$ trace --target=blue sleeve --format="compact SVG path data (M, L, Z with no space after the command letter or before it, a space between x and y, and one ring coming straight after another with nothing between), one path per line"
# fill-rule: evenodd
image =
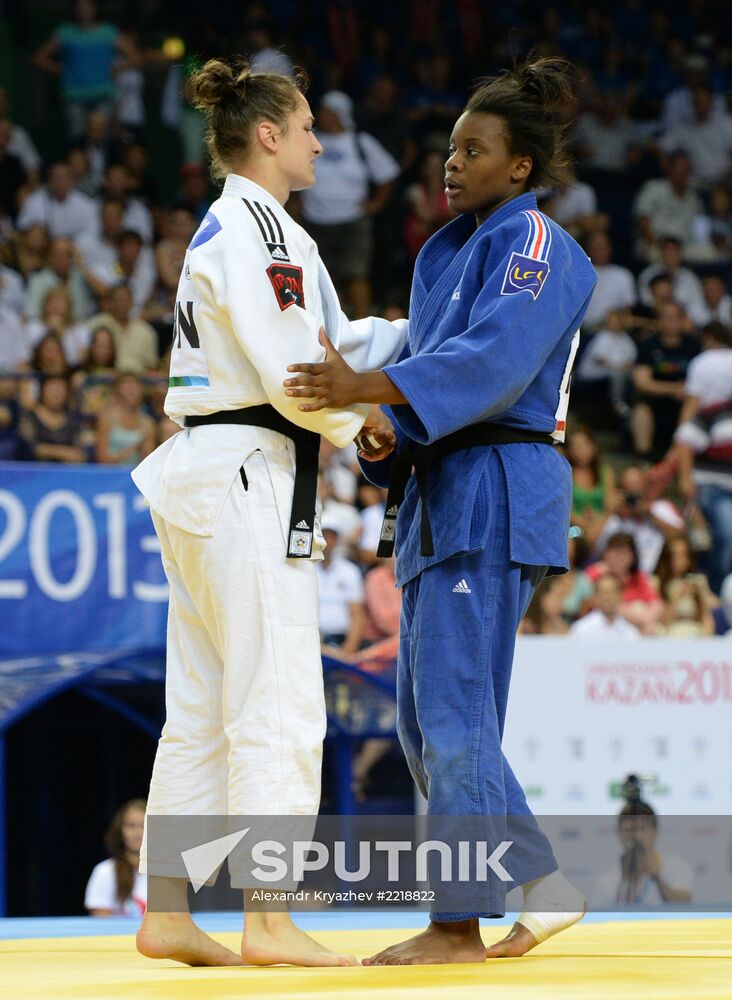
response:
M502 251L487 254L480 279L482 285L471 307L467 328L449 329L451 302L441 321L446 336L432 352L416 355L383 369L410 403L394 407L394 415L404 433L420 443L431 442L472 423L488 419L509 409L532 383L565 333L578 328L594 287L595 275L588 261L561 244L552 252L548 270L537 293L526 287L515 287L509 279L517 265L525 268L545 262L527 260L521 253L524 236Z
M380 408L393 423L397 439L397 447L390 455L378 462L370 462L359 457L359 463L364 476L374 485L384 488L388 488L392 465L395 457L402 449L408 437L400 427L395 417L392 406L384 405ZM395 365L400 363L410 356L409 343L406 343Z

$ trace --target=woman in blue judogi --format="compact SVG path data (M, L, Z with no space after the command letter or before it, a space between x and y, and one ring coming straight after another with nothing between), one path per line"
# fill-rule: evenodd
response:
M328 343L325 364L291 366L287 392L309 398L305 410L363 402L386 404L399 439L396 456L373 442L369 478L391 487L381 543L384 554L396 534L397 582L403 592L398 694L398 731L412 774L428 800L429 816L500 817L514 845L504 859L514 881L524 887L524 910L508 937L487 951L488 957L520 954L581 918L585 899L561 876L547 840L535 828L522 790L502 752L501 745L517 626L544 575L567 571L567 541L571 503L571 472L555 444L563 441L571 372L581 323L597 279L588 257L569 235L539 211L533 190L556 181L565 165L561 131L554 115L570 89L566 64L545 58L488 81L476 90L453 130L446 167L446 197L459 216L430 239L417 259L411 297L408 345L399 361L380 372L353 373ZM496 879L484 884L482 899L462 912L433 911L427 931L372 958L373 964L478 961L485 957L477 917L504 913L506 885ZM513 817L525 819L524 836L510 836Z

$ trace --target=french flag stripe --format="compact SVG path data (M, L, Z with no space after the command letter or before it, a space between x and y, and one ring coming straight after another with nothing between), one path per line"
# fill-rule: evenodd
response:
M551 240L551 236L548 224L539 212L531 210L527 214L531 217L534 224L534 238L528 255L534 259L546 260Z

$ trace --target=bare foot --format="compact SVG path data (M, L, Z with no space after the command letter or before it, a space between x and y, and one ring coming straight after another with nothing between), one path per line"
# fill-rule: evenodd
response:
M520 923L515 922L510 932L502 939L486 949L485 954L486 958L520 957L536 946L538 942L532 933Z
M245 963L263 966L279 964L287 964L309 967L336 967L355 966L359 964L354 956L335 953L321 945L294 924L287 913L247 913L241 951Z
M484 963L486 954L485 947L481 938L478 920L467 920L457 922L431 923L425 931L405 941L390 947L363 962L364 966L464 963Z
M146 913L136 937L136 944L138 952L146 957L158 959L171 959L192 966L240 966L244 964L240 956L217 942L195 925L188 913Z

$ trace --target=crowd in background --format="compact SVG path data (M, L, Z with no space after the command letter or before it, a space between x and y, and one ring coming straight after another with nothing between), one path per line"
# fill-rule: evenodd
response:
M163 415L176 288L186 248L215 193L208 179L202 118L185 100L185 78L203 57L247 51L256 70L306 70L324 154L317 163L318 184L287 206L314 236L350 315L406 316L411 266L425 240L451 218L444 194L443 167L450 131L474 79L510 64L517 53L563 54L577 66L575 97L564 109L576 174L564 187L539 192L540 207L580 240L597 269L599 282L585 321L574 378L566 454L573 470L572 571L543 585L523 622L525 633L618 636L723 634L732 624L732 51L729 23L718 3L678 6L625 0L607 14L576 1L544 6L525 1L490 10L475 0L394 4L284 0L202 11L183 3L58 5L58 23L43 37L18 10L8 27L20 53L15 79L0 79L0 460L134 464L179 428ZM331 544L320 570L322 635L325 645L376 670L394 657L400 607L391 564L375 559L384 495L361 477L352 447L337 453L325 443L320 454L324 531ZM165 172L153 167L164 142L176 151ZM63 117L63 148L46 135L55 115ZM24 104L17 81L38 80Z

